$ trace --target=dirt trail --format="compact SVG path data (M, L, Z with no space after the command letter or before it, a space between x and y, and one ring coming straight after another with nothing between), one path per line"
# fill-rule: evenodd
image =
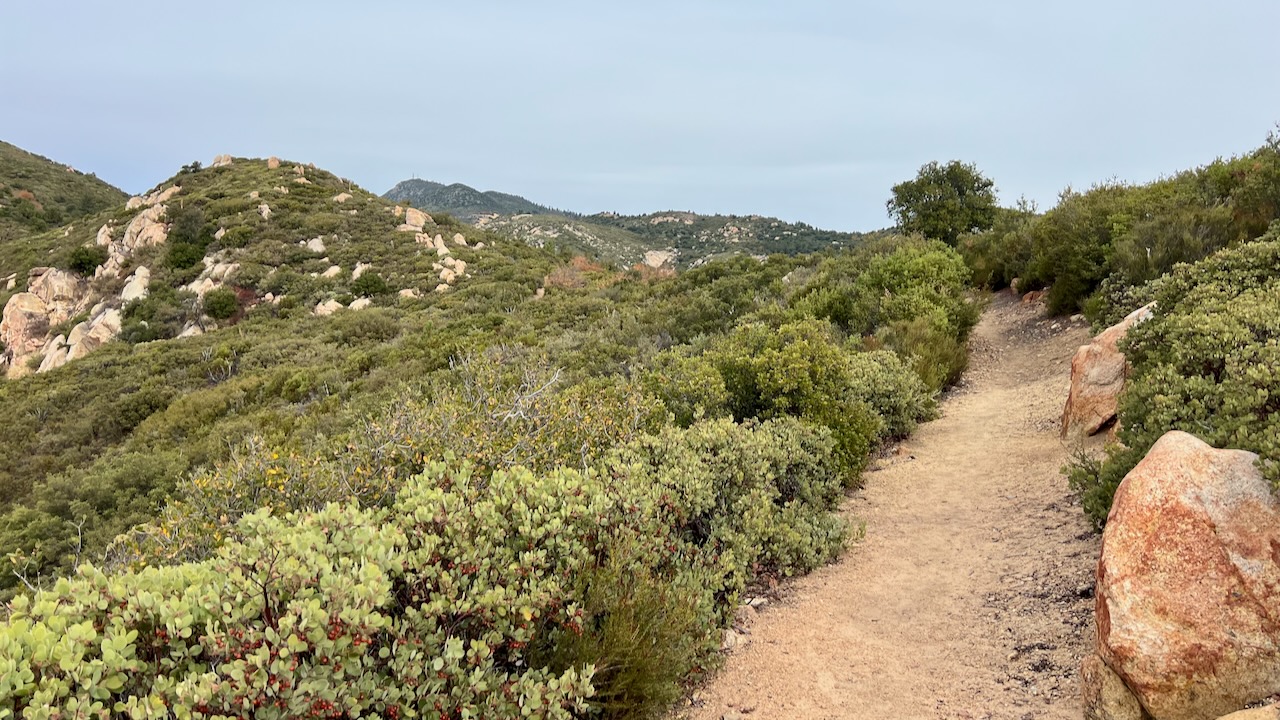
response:
M1098 544L1059 473L1068 452L1058 438L1058 417L1067 392L1070 356L1089 334L1083 323L1039 318L1038 311L1003 294L995 298L974 334L970 372L942 406L940 418L919 428L912 438L867 473L865 489L850 500L845 511L866 524L866 537L840 561L796 582L749 622L721 672L680 715L694 720L761 719L1071 718L1081 718L1076 680L1080 657L1092 632L1092 573Z

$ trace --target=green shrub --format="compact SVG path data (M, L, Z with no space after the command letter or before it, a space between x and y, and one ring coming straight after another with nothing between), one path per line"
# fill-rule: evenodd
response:
M899 439L908 436L920 421L933 417L936 404L926 379L920 377L919 369L914 370L896 352L873 351L853 354L849 359L852 394L872 408L883 422L883 434L885 438Z
M614 455L615 462L642 464L649 480L676 511L682 536L693 544L719 547L726 562L737 566L727 576L729 584L719 590L723 598L734 597L751 577L751 569L785 577L807 572L835 558L845 541L847 526L833 511L843 495L842 475L830 431L789 418L739 425L727 419L699 422L687 429L669 428L655 435L638 438Z
M359 312L349 313L340 313L334 317L331 324L330 339L339 346L353 346L387 342L398 336L402 330L394 312L379 308L371 308Z
M70 270L87 278L93 276L97 268L108 260L108 250L102 246L94 245L92 246L78 246L72 250L65 266Z
M1102 464L1078 462L1068 470L1072 485L1083 497L1094 522L1104 523L1116 485L1161 436L1171 430L1189 431L1215 447L1251 450L1261 455L1263 475L1274 485L1280 485L1280 427L1272 420L1280 411L1280 334L1280 241L1272 240L1223 251L1197 264L1181 266L1148 288L1158 302L1153 319L1132 328L1121 345L1132 368L1119 408L1120 439L1125 447L1113 449Z
M477 483L466 473L433 468L421 483L405 488L395 516L335 506L308 517L247 516L237 528L240 537L208 562L109 577L92 570L29 601L19 597L9 621L0 632L0 653L11 665L0 688L0 708L21 716L26 708L118 710L129 714L153 712L278 717L400 716L432 711L450 716L566 718L590 696L592 668L532 669L523 664L524 649L553 627L576 626L582 619L564 577L593 556L588 544L600 513L626 523L595 483L574 473L544 480L524 474Z
M678 427L688 427L701 418L711 419L728 416L728 396L723 378L708 358L694 353L690 346L679 346L658 354L643 377L643 386L648 393L660 399Z
M847 353L827 322L809 319L783 325L776 329L760 323L740 325L707 352L708 359L721 375L728 397L728 408L736 420L795 417L829 428L837 445L836 453L846 484L855 484L872 446L876 443L883 428L882 422L870 406L851 392L853 382Z
M312 514L274 517L264 510L241 518L227 543L208 561L108 575L85 566L79 577L13 603L9 621L0 627L0 655L7 664L0 686L0 710L22 716L29 708L106 710L227 715L248 712L265 717L442 714L460 717L576 717L591 706L606 717L643 717L662 711L689 672L706 664L718 641L717 623L730 614L759 541L761 561L785 573L828 560L843 541L844 525L827 511L840 495L825 434L789 420L746 429L722 421L655 439L618 456L609 477L564 469L540 476L518 468L481 477L468 467L434 463L398 490L396 502L383 511L332 504Z
M200 264L204 257L204 248L196 244L174 242L170 244L164 260L167 267L177 270L192 268Z
M203 300L203 312L215 320L226 320L235 315L239 310L239 302L235 291L229 288L217 288L206 293Z
M1178 263L1195 262L1219 250L1260 237L1280 214L1280 135L1273 133L1262 147L1244 156L1217 160L1205 166L1144 185L1102 183L1085 192L1065 191L1056 206L1042 215L1017 222L1002 233L1000 228L962 243L977 282L999 287L1001 282L1021 276L1025 288L1050 287L1046 305L1053 314L1073 313L1084 306L1088 297L1101 289L1109 306L1127 288L1136 287L1170 272ZM1105 312L1092 303L1089 308L1095 321Z
M391 291L390 287L380 274L372 272L365 272L351 284L350 288L352 293L357 296L368 297L373 297L386 294Z
M905 358L922 382L932 391L942 390L958 380L967 366L968 358L965 343L954 336L940 317L934 316L895 321L881 328L875 337L877 343L891 349Z

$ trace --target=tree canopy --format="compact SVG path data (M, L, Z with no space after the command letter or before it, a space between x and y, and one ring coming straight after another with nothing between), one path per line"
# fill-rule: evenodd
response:
M922 166L915 179L897 184L892 189L892 197L885 203L889 212L903 231L919 233L927 238L940 240L954 247L961 235L990 229L994 225L997 209L994 182L981 174L974 165L953 160L943 166L935 161Z

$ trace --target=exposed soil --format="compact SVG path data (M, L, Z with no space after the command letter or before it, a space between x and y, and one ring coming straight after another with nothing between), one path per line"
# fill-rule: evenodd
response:
M746 611L723 670L677 714L692 720L803 718L813 719L898 718L1080 718L1077 669L1092 635L1093 573L1099 543L1058 472L1070 453L1058 436L1059 416L1068 391L1070 357L1090 336L1084 322L1041 318L1041 308L1002 294L994 298L972 338L970 371L942 405L940 418L925 425L867 473L865 488L850 499L844 511L865 524L866 534L841 561L786 586L779 597L757 600L760 612Z

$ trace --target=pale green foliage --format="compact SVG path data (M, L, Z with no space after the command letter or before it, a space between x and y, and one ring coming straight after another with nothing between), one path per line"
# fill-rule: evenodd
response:
M676 511L682 536L698 545L710 544L720 550L729 583L718 592L731 597L743 588L753 567L767 573L787 576L806 572L834 558L843 545L846 529L842 520L830 513L844 493L830 432L789 418L739 425L727 419L700 422L687 429L669 428L656 435L639 439L615 454L615 462L643 464L647 479L662 492L662 502Z
M906 437L914 430L918 422L932 417L936 404L932 393L926 383L897 353L880 350L853 354L849 359L850 389L854 395L868 404L876 411L883 423L882 436L895 439Z
M752 568L763 564L781 574L806 570L832 557L844 538L844 523L828 513L840 496L826 434L790 420L743 427L726 420L648 438L615 456L609 476L561 469L540 476L520 468L479 476L468 463L453 468L437 462L399 489L395 505L379 510L331 504L315 513L272 516L266 509L244 516L210 560L109 576L88 567L44 592L16 599L0 637L4 667L0 712L88 707L127 713L211 716L250 713L263 717L410 716L427 711L451 717L567 717L590 702L595 677L611 714L648 712L678 691L678 683L715 648L717 622L727 616Z
M662 419L658 404L625 381L598 380L570 386L541 358L510 348L496 348L458 361L452 373L438 383L429 399L409 392L378 414L355 423L334 451L332 438L305 448L274 448L259 437L248 438L229 460L181 479L158 521L136 527L113 546L109 555L113 562L131 564L148 558L151 562L202 559L221 543L229 526L243 516L263 507L276 512L316 510L331 502L357 500L365 507L391 504L404 481L422 471L429 459L448 456L473 463L483 474L520 465L542 472L560 466L590 467L605 451L659 426Z
M879 438L883 425L873 409L852 392L848 356L828 322L808 319L782 325L776 329L762 323L742 324L706 354L722 377L729 396L729 408L735 419L794 417L828 428L836 442L835 453L847 484L854 485L872 446Z

